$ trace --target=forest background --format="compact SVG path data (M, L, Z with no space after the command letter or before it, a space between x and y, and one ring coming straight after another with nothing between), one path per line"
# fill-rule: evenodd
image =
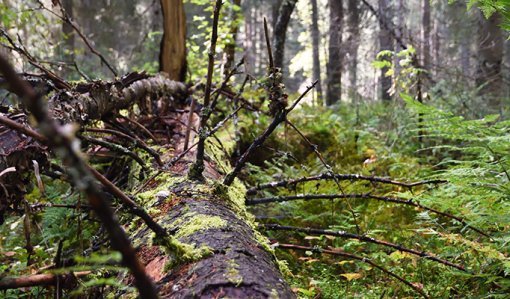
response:
M303 94L303 99L287 120L250 157L248 166L238 175L248 187L246 203L262 233L266 235L295 296L309 298L361 297L365 298L429 296L434 298L465 297L505 298L510 290L509 232L510 227L509 122L510 81L509 0L458 1L428 0L310 0L241 0L224 1L216 28L213 23L214 2L203 0L169 1L183 6L181 29L171 33L172 43L182 43L185 55L169 61L171 79L185 82L195 93L186 100L202 107L210 69L211 34L217 27L218 35L212 76L218 83L227 82L254 109L240 112L217 135L233 165L272 121L268 82L280 75L289 103ZM44 68L73 84L102 80L107 81L131 72L155 74L164 67L164 1L88 1L24 1L4 0L0 5L1 25L0 50L23 76L30 76ZM0 242L1 277L29 275L54 262L58 251L78 261L61 272L94 270L78 281L78 287L64 292L78 296L135 292L125 280L119 283L117 273L127 270L105 241L105 232L87 209L75 208L81 196L65 182L51 179L55 169L41 169L45 192L36 175L27 176L21 207L3 203ZM81 148L90 155L90 161L124 191L133 193L143 179L119 176L119 169L133 169L126 157L105 160L98 144L84 134ZM237 109L235 101L224 94L212 119L216 124ZM43 286L26 289L14 289L1 293L7 298L39 296L51 292ZM17 106L13 94L2 92L2 113L9 113ZM273 50L274 69L270 65L263 21L265 17ZM120 218L129 223L129 213L122 212ZM73 28L65 17L72 19L79 29ZM354 254L358 259L343 255L337 253ZM236 73L230 78L229 72L236 67Z

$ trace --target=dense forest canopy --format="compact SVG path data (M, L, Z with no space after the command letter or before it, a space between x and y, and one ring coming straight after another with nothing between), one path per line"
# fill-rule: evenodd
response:
M510 0L130 0L1 0L0 13L0 298L508 298L510 291L510 45Z

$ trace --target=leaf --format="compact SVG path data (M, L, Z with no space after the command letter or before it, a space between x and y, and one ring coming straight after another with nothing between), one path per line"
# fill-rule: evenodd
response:
M340 274L340 276L345 277L347 280L348 281L356 280L361 278L364 276L360 273L343 273L345 274Z

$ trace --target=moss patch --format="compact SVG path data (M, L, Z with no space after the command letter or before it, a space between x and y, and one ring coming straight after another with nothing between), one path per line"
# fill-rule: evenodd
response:
M168 271L180 264L194 262L202 259L214 253L211 248L207 246L196 247L195 244L188 244L180 241L174 237L170 237L163 240L154 237L153 239L154 245L161 245L164 249L167 254L170 258L165 266L164 271Z
M217 216L210 216L202 214L196 214L186 220L186 223L179 228L175 235L178 238L189 236L200 230L205 230L213 228L221 228L226 226L227 222L221 218ZM174 226L178 225L178 221L174 222Z
M168 173L161 173L157 178L157 187L153 189L137 194L136 198L137 198L140 204L144 206L149 206L153 204L157 201L157 196L158 192L165 191L170 191L171 187L186 180L185 177L176 176L172 176Z
M238 268L239 266L235 261L231 260L228 263L228 267L226 276L227 276L228 281L229 281L238 286L243 282L243 278L240 274Z

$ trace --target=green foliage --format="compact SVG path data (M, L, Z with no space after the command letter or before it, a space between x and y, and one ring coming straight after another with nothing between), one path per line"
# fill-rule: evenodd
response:
M510 187L506 169L510 166L510 122L491 115L475 120L464 119L452 113L418 103L409 96L403 95L407 109L375 103L361 105L358 112L346 105L334 108L306 107L291 113L290 119L317 148L336 173L355 173L395 178L403 181L429 179L446 179L450 183L428 189L418 188L411 191L406 188L356 181L340 182L340 188L332 181L302 183L291 189L266 189L255 197L313 194L367 193L402 197L465 219L469 224L490 234L493 240L489 240L454 220L405 206L363 199L296 201L255 206L251 210L261 222L338 230L362 234L432 253L442 258L465 265L471 274L463 273L415 256L375 245L353 240L286 232L268 232L270 238L280 242L339 249L365 256L415 284L422 286L431 297L469 297L489 294L493 298L502 297L508 292L509 280L506 276L509 271L508 233L510 208L507 202ZM415 296L410 289L362 263L311 253L305 255L278 250L278 256L287 260L293 275L291 282L301 297L312 298L320 294L325 298L334 298L341 294L368 298ZM327 170L310 148L290 127L279 129L270 140L265 151L273 149L263 163L251 166L248 181L254 184L323 173ZM265 118L258 118L259 124L262 129L268 124ZM362 163L373 155L377 158L370 164ZM253 128L254 123L244 118L243 123Z
M193 16L192 27L188 29L191 33L187 41L187 50L188 48L187 58L188 68L191 72L190 81L197 82L202 80L205 82L207 71L208 57L208 53L210 46L210 39L212 31L212 20L213 6L209 0L187 0L195 9L199 9L206 13ZM216 48L216 56L214 72L215 78L222 78L222 66L225 61L221 58L220 53L223 53L227 46L235 44L231 30L232 27L240 26L243 20L241 8L230 1L224 1L220 13L220 17L218 27L218 38ZM236 18L232 18L235 14Z
M467 0L467 8L470 9L474 6L478 6L486 18L490 18L493 14L498 13L502 16L503 20L502 26L506 31L510 31L510 0ZM455 2L457 0L449 0L449 3Z

